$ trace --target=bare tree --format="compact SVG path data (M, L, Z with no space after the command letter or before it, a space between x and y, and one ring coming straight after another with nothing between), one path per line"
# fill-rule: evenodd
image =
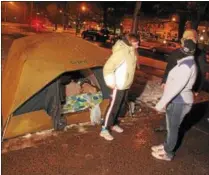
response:
M154 5L153 10L157 10L157 15L164 14L169 14L176 13L178 14L180 18L179 25L179 31L178 29L179 36L179 40L182 36L184 31L185 22L188 20L192 21L193 28L196 30L197 30L197 28L201 19L209 17L207 15L209 14L208 11L208 2L200 1L194 2L179 1L178 3L174 2L159 2Z
M103 13L101 8L98 3L92 3L88 2L83 3L77 2L68 2L67 5L67 12L69 15L70 22L71 20L73 22L78 21L76 22L80 21L82 23L84 21L88 21L88 20L92 21L99 22L101 21L102 13ZM85 10L82 10L82 7L85 7Z
M48 15L50 19L50 21L54 23L55 25L55 30L57 30L58 18L58 9L57 4L53 3L51 4L49 4L46 9L47 9Z
M133 16L132 31L132 33L137 34L138 26L138 15L140 11L141 7L141 1L137 1L135 6L135 10Z

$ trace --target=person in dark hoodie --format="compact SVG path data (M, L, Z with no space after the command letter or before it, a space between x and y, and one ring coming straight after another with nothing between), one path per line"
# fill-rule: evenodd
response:
M160 112L166 110L166 117L167 135L164 144L157 145L152 147L152 156L158 159L167 161L171 161L173 158L175 153L174 150L177 144L179 128L184 118L190 111L194 100L193 95L192 89L196 79L197 75L197 69L195 61L193 56L196 48L196 44L190 39L184 41L183 47L179 50L183 53L184 57L179 57L177 61L177 65L169 72L166 82L164 90L163 95L158 103L156 104L155 109Z
M202 90L209 93L209 82L206 80L205 79L206 72L208 72L209 70L209 63L206 62L206 58L209 53L209 52L204 50L200 50L199 48L196 48L195 56L195 60L198 70L196 81L193 87L193 91L194 91L196 96L198 95L201 90ZM177 58L183 57L184 55L185 54L181 52L181 48L172 52L168 58L168 62L162 81L162 88L164 88L165 82L166 82L169 71L177 64ZM160 126L154 129L157 132L161 132L166 131L166 127L165 124L162 123Z
M162 79L161 86L163 88L164 88L168 75L171 69L176 66L177 62L178 59L184 57L185 55L182 51L181 52L182 48L179 48L170 53L170 54L167 59L168 64L167 65ZM184 41L188 39L191 39L196 45L197 41L197 35L196 31L192 29L191 21L187 21L185 25L185 31L181 40L181 44L183 48L184 44ZM154 129L157 132L167 131L166 130L165 124L160 124L162 125ZM201 52L198 48L195 53L195 58L199 57L199 56ZM196 84L195 86L197 87L197 84L200 84L199 81L194 84ZM199 71L198 75L198 79L200 79L199 73L200 73ZM197 92L197 89L201 89L200 88L196 88L196 90ZM200 70L199 67L198 70ZM198 63L197 65L199 65Z
M201 70L199 74L200 78L200 81L198 85L197 83L197 93L194 95L198 95L199 91L201 90L206 92L209 93L209 80L207 79L206 78L206 74L209 73L209 50L208 50L204 52L200 55L199 62L199 66ZM205 114L204 113L204 117L208 118L207 119L207 122L209 122L209 101L207 107Z
M136 67L137 61L137 55L136 48L138 48L139 43L139 39L136 35L129 33L131 34L126 34L122 39L117 41L112 50L112 54L105 64L103 70L104 78L106 85L112 89L111 101L106 113L105 116L104 125L103 123L102 129L99 135L107 140L112 140L114 139L110 132L110 131L114 131L119 133L123 133L123 129L118 125L118 115L120 114L121 108L121 107L125 101L124 99L128 90L132 84L133 82Z

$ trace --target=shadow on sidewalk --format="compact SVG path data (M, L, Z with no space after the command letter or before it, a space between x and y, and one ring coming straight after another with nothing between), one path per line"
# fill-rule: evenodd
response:
M11 34L2 34L2 36L6 36L12 39L16 39L21 38L27 36L27 35L19 33L15 33Z
M194 104L189 114L187 114L185 118L180 127L179 134L179 138L176 146L175 151L181 146L183 138L187 131L189 131L193 126L197 124L208 114L209 110L209 101L204 102L195 104Z

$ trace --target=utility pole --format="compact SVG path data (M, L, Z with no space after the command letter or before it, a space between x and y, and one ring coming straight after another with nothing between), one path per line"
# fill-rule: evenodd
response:
M30 6L30 17L32 20L33 14L33 1L31 1Z
M22 2L24 3L23 6L23 18L25 24L26 21L26 2Z
M4 2L4 20L6 23L7 19L7 2Z

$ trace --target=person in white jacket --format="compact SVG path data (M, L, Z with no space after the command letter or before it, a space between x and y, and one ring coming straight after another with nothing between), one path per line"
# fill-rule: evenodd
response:
M164 144L152 147L152 156L158 159L169 161L173 160L174 154L174 149L176 146L178 138L178 134L179 128L185 116L190 112L193 102L193 94L192 89L196 79L197 75L197 68L194 60L194 56L196 44L190 39L184 41L184 47L180 50L186 54L186 57L181 58L177 61L177 65L169 72L162 97L155 107L156 110L160 112L166 110L166 115L167 135Z
M129 89L133 82L136 66L137 61L136 48L138 48L139 40L139 39L136 35L132 34L126 34L122 39L117 41L112 50L112 54L105 64L103 70L104 78L106 85L112 89L112 93L111 97L110 104L106 112L105 117L104 123L102 127L102 129L100 133L100 136L105 138L107 140L113 140L113 136L110 134L110 130L116 131L117 132L122 134L123 130L118 124L118 115L120 114L121 106L124 106L123 105L128 88Z

